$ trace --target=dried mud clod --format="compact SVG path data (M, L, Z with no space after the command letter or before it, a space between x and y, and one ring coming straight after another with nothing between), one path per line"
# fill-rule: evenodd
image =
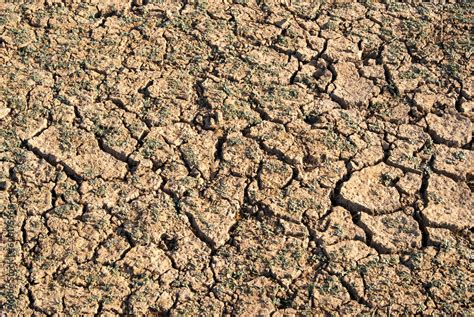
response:
M336 311L348 316L437 315L472 315L472 244L474 163L472 142L474 93L471 38L473 4L315 3L296 1L167 1L150 0L77 2L52 0L44 1L11 1L0 6L0 311L14 315L305 316L330 315Z

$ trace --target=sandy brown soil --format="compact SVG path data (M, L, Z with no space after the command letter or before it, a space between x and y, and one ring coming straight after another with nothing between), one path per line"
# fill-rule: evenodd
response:
M472 315L474 175L473 126L474 89L472 32L473 6L466 4L319 4L296 1L239 0L229 1L109 0L70 1L48 0L44 1L9 1L0 7L0 311L20 315L77 315L264 316L324 316Z

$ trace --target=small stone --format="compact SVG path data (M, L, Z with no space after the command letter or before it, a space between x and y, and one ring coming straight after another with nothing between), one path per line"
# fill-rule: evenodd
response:
M267 160L263 162L259 175L260 182L263 188L271 188L278 189L283 187L291 180L293 173L291 166L281 161L272 159L273 160Z
M403 175L402 171L396 168L389 166L384 163L379 163L378 165L372 166L353 173L349 180L343 184L340 195L338 199L342 206L354 212L363 211L375 215L389 213L401 208L400 197L395 185L399 178Z
M441 117L433 114L428 114L426 118L429 133L433 137L435 141L451 146L461 147L470 142L472 138L472 134L473 130L471 121L466 117L460 114L446 114Z
M345 108L359 106L368 105L370 99L375 93L377 89L371 81L365 78L359 76L358 71L354 64L349 62L347 63L339 63L335 65L333 70L337 75L335 83L336 88L332 93L332 97Z
M372 236L372 243L379 252L388 253L397 253L410 251L421 247L422 237L418 224L412 216L400 211L388 215L376 216L372 216L362 212L360 222Z
M457 183L453 180L447 177L435 174L432 174L428 181L427 193L428 205L422 212L424 222L428 226L450 229L456 231L471 228L474 221L474 215L472 211L474 210L474 200L472 192L466 184L461 182Z
M6 107L2 107L4 108L0 108L0 120L3 119L10 113L11 109Z
M456 180L465 180L470 178L474 176L474 152L470 150L467 150L455 148L451 148L447 146L443 145L435 145L436 153L435 158L433 162L433 170L439 173L447 176Z

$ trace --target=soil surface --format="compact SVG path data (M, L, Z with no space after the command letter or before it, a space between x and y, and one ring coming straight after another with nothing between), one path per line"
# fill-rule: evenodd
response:
M0 311L14 315L45 315L286 316L345 315L349 316L472 315L474 185L473 119L474 72L472 37L473 5L469 4L398 4L361 3L321 4L298 1L227 1L109 0L70 1L48 0L44 1L8 1L0 6Z

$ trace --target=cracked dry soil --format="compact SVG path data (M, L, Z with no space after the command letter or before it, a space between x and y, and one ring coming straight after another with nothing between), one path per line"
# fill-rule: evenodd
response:
M49 0L0 3L0 153L1 311L13 315L50 315L293 316L346 315L351 316L472 315L473 250L472 246L474 157L472 148L474 92L472 53L473 4L322 4L297 1L162 1L154 0L112 1L71 1Z

